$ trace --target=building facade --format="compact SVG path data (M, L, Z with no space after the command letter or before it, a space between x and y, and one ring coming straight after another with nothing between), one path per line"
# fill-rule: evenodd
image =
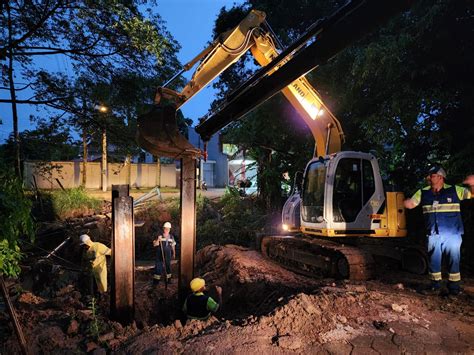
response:
M228 156L222 152L222 145L220 141L220 134L214 134L207 145L207 151L208 157L206 162L201 158L198 163L198 178L200 182L204 181L208 187L224 187L228 185L229 181L229 173ZM188 132L188 139L192 145L200 149L204 149L204 143L193 127L189 127Z

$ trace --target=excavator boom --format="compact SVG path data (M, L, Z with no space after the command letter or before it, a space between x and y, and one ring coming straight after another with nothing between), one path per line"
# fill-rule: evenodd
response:
M239 119L277 93L308 72L325 63L339 52L394 15L409 7L413 1L409 0L391 0L387 1L371 0L354 0L349 2L329 17L315 24L293 45L283 52L268 65L259 70L242 88L237 95L230 95L230 99L213 112L195 128L204 141L230 123ZM325 142L334 142L338 137L327 138L328 127L323 124L312 132L317 138L317 155L325 155L326 152L337 151L337 143L335 148L325 149ZM339 126L334 128L341 130L335 134L340 135L342 131ZM281 70L284 66L285 70Z

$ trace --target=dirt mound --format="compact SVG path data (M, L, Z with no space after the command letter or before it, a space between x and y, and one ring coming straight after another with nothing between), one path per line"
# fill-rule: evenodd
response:
M199 274L206 279L209 286L222 285L224 289L224 303L221 313L205 322L193 321L183 326L179 321L167 326L156 325L129 339L117 352L122 353L141 353L145 352L170 353L203 353L207 352L230 353L254 352L271 353L295 352L300 353L326 352L333 353L388 353L436 351L459 352L472 351L474 309L468 298L449 300L453 307L463 310L463 320L452 307L450 312L446 314L446 302L438 298L428 298L406 289L400 284L382 284L376 281L365 283L334 282L334 280L313 280L292 273L262 258L257 252L233 245L223 246L209 246L199 251L196 258Z
M235 245L228 245L224 246L210 245L200 250L196 256L197 274L205 279L211 290L213 285L219 285L223 287L223 296L225 307L220 315L227 319L245 318L249 315L262 315L274 309L274 302L280 298L287 298L297 290L311 292L321 285L321 280L312 279L292 273L263 258L259 252Z

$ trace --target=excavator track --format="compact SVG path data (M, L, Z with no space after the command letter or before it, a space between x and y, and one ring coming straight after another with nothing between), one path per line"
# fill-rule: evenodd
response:
M356 247L336 243L326 240L296 236L266 236L262 238L261 249L264 256L275 261L282 266L292 271L312 277L347 279L354 280L366 280L374 277L375 264L371 254L363 250Z

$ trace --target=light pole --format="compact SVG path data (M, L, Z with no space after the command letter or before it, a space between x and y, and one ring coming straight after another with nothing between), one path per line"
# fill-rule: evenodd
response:
M100 105L96 105L95 108L100 114L103 114L102 119L103 123L102 136L102 152L101 175L101 181L102 191L107 192L107 143L106 122L105 115L109 110L108 106Z

